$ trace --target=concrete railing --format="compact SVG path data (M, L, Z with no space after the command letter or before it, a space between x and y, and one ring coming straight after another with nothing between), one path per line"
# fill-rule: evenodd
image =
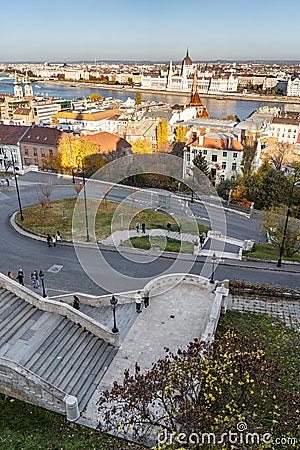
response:
M114 346L119 347L120 345L119 333L113 333L110 329L67 304L49 299L45 299L41 297L27 288L12 280L0 273L0 286L8 290L23 300L41 310L64 316L76 324L79 324L98 337Z
M6 358L0 357L0 392L4 394L32 404L34 404L52 411L62 414L67 415L68 420L73 421L77 420L79 417L78 405L77 398L69 395L54 386L19 364ZM70 401L70 396L72 400L72 408L69 407Z
M203 287L203 289L207 289L208 279L197 275L183 274L178 273L174 274L163 275L147 283L144 289L149 291L150 296L156 296L160 295L164 292L166 288L170 288L174 287L180 283L190 284L199 287Z
M110 299L112 298L112 294L109 294L100 296L96 296L80 293L74 292L76 293L54 296L50 297L49 300L65 303L72 306L74 299L75 294L79 299L81 304L89 305L90 306L95 307L110 306ZM132 291L118 293L113 294L118 300L118 304L126 304L135 302L134 298L137 291L138 290Z
M207 343L211 343L214 339L214 337L218 324L221 312L225 314L227 310L228 295L229 291L228 286L228 281L221 284L223 285L217 287L215 291L215 297L207 323L204 331L201 337L201 341L203 341Z

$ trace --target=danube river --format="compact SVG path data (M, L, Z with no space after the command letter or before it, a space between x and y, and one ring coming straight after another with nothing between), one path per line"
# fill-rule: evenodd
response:
M135 98L135 91L118 90L93 88L89 87L69 86L61 84L33 82L33 89L34 95L46 97L55 97L67 99L72 99L88 97L93 93L98 93L104 98L110 97L119 99L125 101L128 97ZM241 121L249 116L254 110L263 105L284 107L283 103L261 102L225 99L221 100L210 98L202 98L203 103L212 117L223 118L229 115L237 115ZM190 96L185 96L173 94L148 93L141 90L142 100L152 100L165 103L174 104L188 104ZM14 80L0 76L0 94L13 94L13 86Z

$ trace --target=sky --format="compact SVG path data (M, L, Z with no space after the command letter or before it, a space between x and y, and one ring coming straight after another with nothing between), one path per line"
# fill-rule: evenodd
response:
M192 61L267 59L300 60L300 37L299 32L300 0L254 0L250 1L216 0L55 0L43 2L43 0L7 0L0 5L0 61L60 61L117 60L182 61L188 47Z

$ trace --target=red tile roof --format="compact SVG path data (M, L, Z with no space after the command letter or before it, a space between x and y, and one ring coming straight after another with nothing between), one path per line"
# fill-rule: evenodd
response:
M99 151L101 153L105 153L105 154L117 151L123 151L121 152L127 151L131 154L131 145L124 139L116 135L106 132L101 132L91 135L84 136L84 138L98 145Z
M24 136L21 140L21 142L32 143L44 145L56 146L63 133L59 130L55 128L35 126L30 127Z
M1 124L0 125L0 147L2 143L3 144L12 145L16 145L19 141L28 128L28 126L7 125Z

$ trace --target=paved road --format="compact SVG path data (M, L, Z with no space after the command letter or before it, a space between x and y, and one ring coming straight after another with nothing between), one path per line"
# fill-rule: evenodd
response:
M94 277L102 287L104 281L109 280L108 287L101 288L89 278L82 268L72 247L60 246L49 249L46 244L21 236L10 227L9 217L18 207L14 186L0 189L0 249L1 253L0 264L0 271L4 273L11 269L14 274L21 265L27 275L26 282L30 284L29 273L35 269L42 270L46 273L45 282L49 295L55 295L61 292L80 291L98 295L105 292L105 289L112 291L130 290L144 286L144 277L155 277L165 271L178 272L189 270L193 273L200 274L203 267L203 259L191 266L190 261L179 261L173 266L174 261L163 257L150 261L147 255L135 255L134 261L128 259L128 255L121 255L117 252L107 251L101 251L105 262L99 263L99 250L91 249L87 251L89 262ZM229 265L221 262L217 268L215 275L216 279L235 278L251 281L289 286L295 288L300 286L299 270L298 266L288 266L277 271L273 264L257 263L243 263L245 267L240 267L240 262L231 261ZM20 183L20 189L23 206L36 203L36 185L30 182L35 180L37 174L27 174ZM60 179L55 187L52 195L52 199L75 196L74 187L69 180ZM231 222L239 224L240 229L249 229L249 220L242 217L237 217ZM212 270L211 265L207 263L204 275L209 276ZM57 273L47 272L54 265L61 266ZM113 267L116 272L112 272Z

